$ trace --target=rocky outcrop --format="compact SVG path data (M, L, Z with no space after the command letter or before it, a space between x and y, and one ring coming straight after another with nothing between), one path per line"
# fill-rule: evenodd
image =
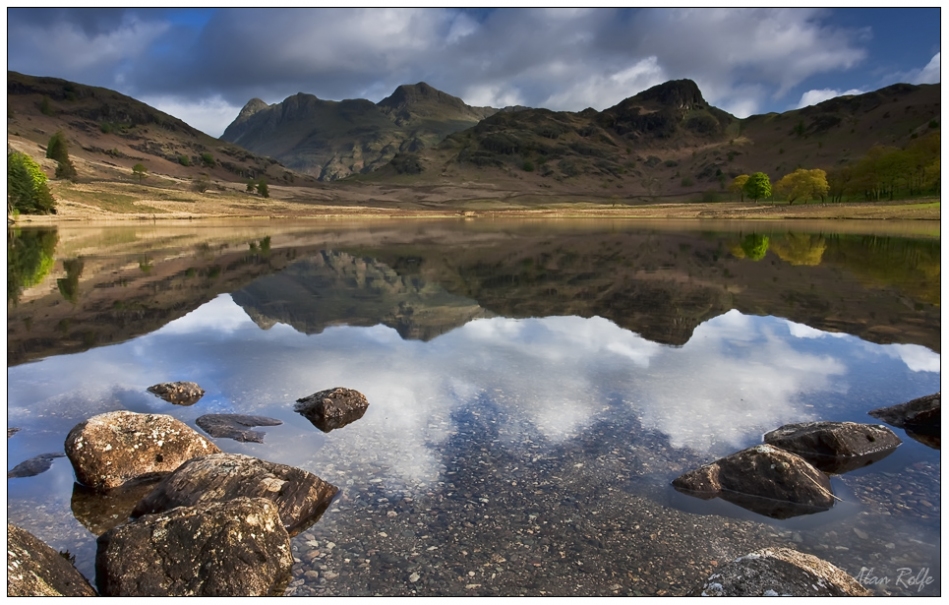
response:
M64 457L64 453L44 453L27 460L18 464L8 472L8 478L18 478L34 476L46 471L50 468L54 459Z
M221 452L216 445L180 421L170 416L153 414L140 414L127 411L115 411L94 416L73 428L66 437L65 450L79 482L94 489L108 490L133 480L139 480L169 473L191 458Z
M205 392L200 386L193 382L179 381L180 382L162 383L148 387L148 391L171 403L176 405L189 406L194 404L204 396Z
M96 596L96 592L88 582L65 557L28 532L9 523L7 529L8 570L7 579L8 587L7 596Z
M293 561L289 536L281 523L276 504L264 498L240 498L223 502L204 503L193 507L180 507L158 515L150 515L119 526L100 536L97 542L96 579L100 594L110 596L271 596L281 594L289 580Z
M132 515L137 516L165 511L181 506L196 506L204 503L226 501L243 497L261 497L273 501L288 532L294 535L317 521L338 491L337 487L302 469L265 461L247 455L221 453L191 460L160 482L133 510Z
M705 499L719 497L755 512L775 518L785 518L827 510L834 505L834 497L828 476L797 455L769 445L759 445L736 453L689 472L672 481L675 488L688 494Z
M770 548L760 550L738 558L724 565L708 578L702 587L694 591L692 595L713 596L869 596L870 592L858 583L855 578L828 562L811 555L784 548Z
M248 430L257 426L274 426L281 425L282 421L264 416L231 414L209 414L196 418L195 423L213 437L218 438L229 438L241 442L263 443L264 432Z
M870 411L869 415L900 428L909 429L922 433L939 433L941 422L941 393L936 393L909 401L905 403L884 408L877 409Z
M306 397L297 400L294 410L304 416L323 432L328 432L334 429L342 427L362 417L369 406L369 402L363 394L354 390L339 387L318 392Z
M823 472L839 474L865 466L886 457L901 444L901 440L889 429L881 425L873 425L850 422L836 422L820 421L785 425L764 435L764 442L794 453L802 457Z

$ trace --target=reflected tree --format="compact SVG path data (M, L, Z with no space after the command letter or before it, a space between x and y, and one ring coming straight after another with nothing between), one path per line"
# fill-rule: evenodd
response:
M827 246L825 238L818 234L810 234L788 233L785 237L773 240L769 248L778 255L778 257L792 265L799 266L819 266Z
M745 257L753 261L757 261L762 259L769 249L770 241L769 236L758 234L749 234L743 238L740 244L740 248L744 253Z
M27 230L13 229L8 231L7 244L8 305L16 305L23 290L39 283L50 273L54 264L54 254L58 241L58 232L54 229Z
M57 279L57 286L64 299L74 304L78 301L79 287L79 277L81 276L84 266L83 260L79 258L64 260L63 265L66 272L66 277Z

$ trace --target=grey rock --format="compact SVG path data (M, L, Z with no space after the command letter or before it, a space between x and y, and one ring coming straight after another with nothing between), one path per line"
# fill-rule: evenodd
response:
M824 472L839 474L865 466L886 457L901 444L901 440L886 426L846 422L819 421L785 425L764 435L764 441L769 444L797 454Z
M289 581L293 562L289 537L281 522L276 506L269 500L262 498L240 498L223 502L204 503L193 507L181 507L159 514L146 516L108 531L97 539L96 579L100 594L107 596L276 596L282 594Z
M679 491L704 499L719 497L760 514L780 519L827 510L833 506L834 498L829 478L801 457L770 445L765 444L746 449L689 472L674 480L672 484Z
M168 415L142 414L125 411L115 411L94 416L73 428L66 438L65 451L73 466L78 481L87 486L101 490L112 489L132 480L140 480L169 473L191 458L221 452L216 445L180 421Z
M837 567L817 557L786 548L765 548L738 558L724 565L708 578L701 588L693 591L692 595L713 596L869 596L870 592L858 583L856 579Z
M363 394L354 390L339 387L321 391L297 400L294 410L304 416L323 432L327 432L344 426L362 417L369 406L369 402Z
M7 578L8 587L7 596L96 596L96 592L88 582L65 557L25 530L8 523L7 528L8 569Z
M195 423L213 437L220 438L229 438L241 442L249 442L262 443L264 435L262 431L253 431L248 429L258 426L276 426L282 424L280 420L262 416L233 414L210 414L197 417Z
M941 393L936 393L900 404L870 411L869 415L899 428L910 429L917 433L940 435L941 417Z
M66 456L62 453L44 453L20 463L8 472L8 478L18 478L34 476L44 472L50 468L53 460Z
M192 405L202 398L205 392L200 386L193 382L179 381L180 382L161 383L148 387L147 390L172 404L186 406Z
M179 506L193 506L203 503L229 500L241 497L262 497L274 501L283 523L290 535L295 535L317 521L338 492L338 488L302 469L262 460L247 455L222 453L190 460L158 484L133 510L132 515L136 516L170 510Z

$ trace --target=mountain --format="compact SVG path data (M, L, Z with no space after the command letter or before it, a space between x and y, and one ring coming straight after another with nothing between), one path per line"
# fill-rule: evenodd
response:
M197 130L181 120L113 90L89 86L54 78L36 77L8 71L8 145L42 159L49 139L58 129L63 131L69 143L69 153L82 179L132 179L131 167L143 162L149 174L159 174L176 179L213 179L227 181L243 181L249 178L265 177L272 182L306 184L307 176L289 171L273 159L254 154L238 146L216 139Z
M525 108L495 113L468 130L452 134L436 147L402 155L377 175L380 181L408 172L419 173L418 185L448 179L459 181L488 178L499 187L515 185L526 192L552 189L558 192L626 197L698 196L712 198L724 191L734 176L763 171L775 180L799 167L830 169L861 158L875 145L902 147L937 128L940 117L940 86L898 84L870 93L832 99L814 106L784 112L738 118L709 104L693 80L675 80L651 88L602 111L561 112Z
M447 135L468 128L498 110L492 108L469 106L459 99L423 83L400 86L388 97L376 103L363 99L336 101L322 100L311 94L299 93L273 105L267 105L259 99L250 100L222 135L221 140L237 144L254 152L275 158L288 167L324 180L334 180L356 173L369 172L385 165L400 152L413 152L438 143Z

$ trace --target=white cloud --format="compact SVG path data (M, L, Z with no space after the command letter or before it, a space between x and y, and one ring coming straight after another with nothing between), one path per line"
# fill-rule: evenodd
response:
M940 83L940 53L936 53L927 65L920 70L918 74L911 78L911 82L917 84L925 84Z
M555 110L576 110L592 107L598 110L603 110L641 91L664 82L669 79L659 64L656 56L649 56L622 70L611 74L600 74L594 73L584 78L575 78L563 79L574 83L549 97L540 104L544 107ZM587 72L586 66L578 65L574 72Z
M165 95L159 96L145 95L139 100L157 109L182 120L191 126L215 138L219 137L230 123L235 119L242 107L232 105L226 101L218 94L207 98L192 100L186 97Z
M836 89L826 89L815 89L809 90L802 94L800 101L795 108L800 108L817 104L829 99L841 96L863 94L865 91L858 89L850 89L842 92Z

